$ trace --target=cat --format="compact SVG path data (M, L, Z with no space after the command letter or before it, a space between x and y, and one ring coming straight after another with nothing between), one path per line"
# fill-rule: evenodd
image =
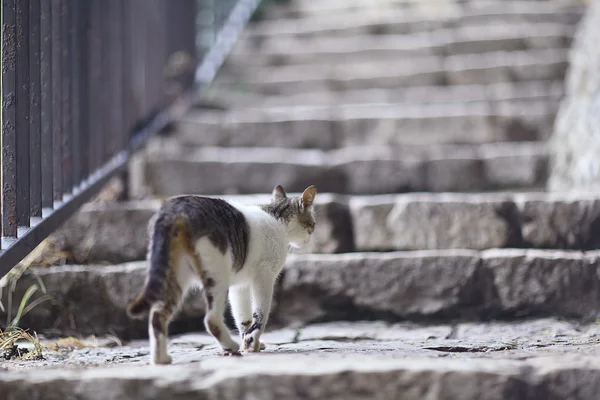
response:
M167 199L149 223L148 270L145 285L141 295L128 305L127 312L131 318L142 318L149 315L149 327L151 362L155 364L170 364L172 359L167 350L167 330L169 322L188 290L198 284L202 285L206 311L204 322L206 329L218 342L225 354L239 355L240 345L232 337L224 322L224 314L228 297L244 351L257 352L265 348L260 339L268 320L275 282L283 268L290 247L300 248L309 242L316 223L313 203L316 195L316 187L310 186L298 197L288 197L282 186L278 185L273 189L271 203L258 206L240 205L220 199L191 195L178 196Z

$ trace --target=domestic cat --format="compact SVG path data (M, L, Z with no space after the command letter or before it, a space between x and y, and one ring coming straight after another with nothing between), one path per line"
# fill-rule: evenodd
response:
M167 351L167 329L170 320L188 290L198 284L202 286L206 307L205 326L227 354L239 354L240 346L232 337L224 322L224 313L228 297L243 349L252 352L259 352L265 346L259 341L268 321L275 281L283 268L290 246L298 248L308 243L315 227L314 201L317 189L311 185L298 197L289 197L279 184L273 191L270 203L258 206L235 204L221 199L190 195L168 198L149 223L148 272L143 293L129 304L127 311L131 318L141 318L149 314L149 328L151 361L156 364L169 364L172 360Z

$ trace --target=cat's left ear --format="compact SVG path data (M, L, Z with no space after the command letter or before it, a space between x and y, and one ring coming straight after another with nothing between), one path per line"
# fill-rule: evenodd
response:
M301 199L301 204L304 209L306 209L312 206L315 198L316 196L317 191L316 187L311 185L307 189L306 188L302 194Z
M284 189L281 185L277 185L274 189L272 193L272 196L273 200L280 199L284 199L287 197L286 193Z

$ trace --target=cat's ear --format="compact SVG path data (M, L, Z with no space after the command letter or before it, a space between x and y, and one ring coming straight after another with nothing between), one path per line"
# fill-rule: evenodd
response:
M272 193L272 196L273 200L282 199L288 198L284 189L281 185L277 185L274 189Z
M302 194L301 199L301 204L304 209L306 209L310 207L313 203L316 196L317 191L316 187L311 185L307 189L306 188Z

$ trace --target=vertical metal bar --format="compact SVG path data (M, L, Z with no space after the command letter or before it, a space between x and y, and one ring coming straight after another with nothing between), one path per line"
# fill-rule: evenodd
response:
M136 98L138 106L135 119L138 121L147 113L147 103L146 80L147 66L145 58L146 50L145 35L146 37L146 22L147 8L142 6L140 0L136 0L136 11L134 14L136 17L136 27L134 33L135 40L134 47L136 50L136 63L135 70L137 79L135 80L134 87L136 94Z
M124 146L128 146L133 125L132 113L133 105L133 98L131 89L133 76L132 71L132 54L130 50L132 46L132 36L131 32L132 26L132 3L129 1L124 1L123 4L122 32L123 42L122 51L123 73L123 82L124 90L122 91L123 113Z
M123 95L124 83L123 79L124 75L123 52L124 45L123 41L124 35L124 19L123 12L124 10L123 1L119 0L114 0L114 7L115 9L113 18L114 50L114 58L113 63L115 68L113 77L114 81L114 88L113 107L115 114L115 134L117 141L117 145L120 150L125 149L128 143L127 138L127 134L124 122L124 110Z
M105 95L106 91L105 84L105 44L106 40L105 17L105 7L102 1L96 0L96 3L99 5L96 9L98 29L98 44L97 55L98 57L96 79L96 108L98 112L95 123L98 129L98 137L96 138L95 151L96 164L95 168L99 168L103 164L105 151L104 150L105 142L104 138L107 130L106 122Z
M30 213L31 217L42 217L42 186L41 151L41 113L40 92L41 88L40 83L41 78L40 63L40 49L41 45L40 26L40 0L30 0L30 35L29 39L30 45L30 71L29 75L30 83Z
M79 16L80 1L76 0L68 0L69 17L69 34L70 38L69 45L70 45L69 60L72 70L71 76L69 78L71 82L71 90L70 103L71 119L70 130L72 139L71 144L72 172L73 188L78 187L82 180L81 171L80 137L81 133L79 126L79 111L81 102L79 96L80 73L79 62L79 41L81 37L78 31L79 24L81 23Z
M100 42L100 35L98 9L99 0L89 0L90 16L90 33L88 37L89 44L88 63L89 68L88 75L88 83L89 87L88 98L88 110L89 120L86 127L90 133L88 152L89 150L89 169L90 173L94 172L98 164L97 157L97 142L99 137L102 133L100 126L100 117L98 101L99 82Z
M78 67L80 72L78 88L79 91L78 96L79 104L77 129L80 135L80 144L79 148L81 176L82 179L87 178L89 174L89 162L88 158L89 152L90 131L88 126L89 116L89 57L90 15L90 9L88 0L83 2L75 0L78 5L78 28L77 36L79 36L79 58Z
M40 11L41 17L40 24L41 44L40 59L41 91L40 95L41 101L41 160L42 190L41 195L43 208L53 208L53 134L52 129L53 125L52 120L53 115L52 98L52 25L51 3L47 0L39 0L41 9Z
M121 136L119 121L120 110L121 106L119 102L120 98L119 93L121 83L120 80L120 66L121 62L119 58L120 53L119 24L119 20L120 16L119 7L120 0L108 0L106 4L107 8L107 16L106 25L107 29L106 56L108 81L107 82L107 100L108 126L107 137L109 142L106 160L108 160L111 155L116 154L121 147Z
M62 149L62 84L61 80L62 72L62 46L61 23L61 0L51 0L52 36L52 122L53 144L53 179L54 201L62 201L63 196Z
M30 139L29 114L30 110L29 69L29 0L19 0L16 4L16 28L17 32L16 75L17 84L16 95L16 155L17 169L16 174L17 182L17 220L18 226L28 227L30 224L30 174Z
M16 188L17 184L16 149L16 133L15 129L16 121L16 50L17 35L16 22L16 0L2 0L2 191L1 195L2 205L2 237L17 238L17 211L16 207L17 201Z
M61 26L62 48L61 75L62 93L62 147L63 157L62 161L63 181L63 192L66 194L72 192L73 185L72 166L72 133L70 101L71 95L71 81L72 69L70 55L71 48L70 43L71 39L70 30L71 23L69 15L70 15L68 4L68 0L61 0Z
M193 62L197 63L199 58L196 34L196 19L199 6L197 0L187 0L187 6L184 11L185 21L181 23L183 40L182 41L184 44L183 48L188 52ZM190 89L194 85L195 79L195 68L191 68L184 81L186 89ZM227 9L227 15L231 11L231 7Z
M108 99L107 97L109 88L107 84L110 78L108 71L109 62L107 54L109 50L108 41L108 14L105 3L101 1L100 10L98 14L99 20L100 36L100 43L99 84L98 97L101 120L96 122L101 129L97 144L97 151L98 163L97 168L101 167L107 159L108 151L108 140L106 139L109 134L110 127L109 120Z

